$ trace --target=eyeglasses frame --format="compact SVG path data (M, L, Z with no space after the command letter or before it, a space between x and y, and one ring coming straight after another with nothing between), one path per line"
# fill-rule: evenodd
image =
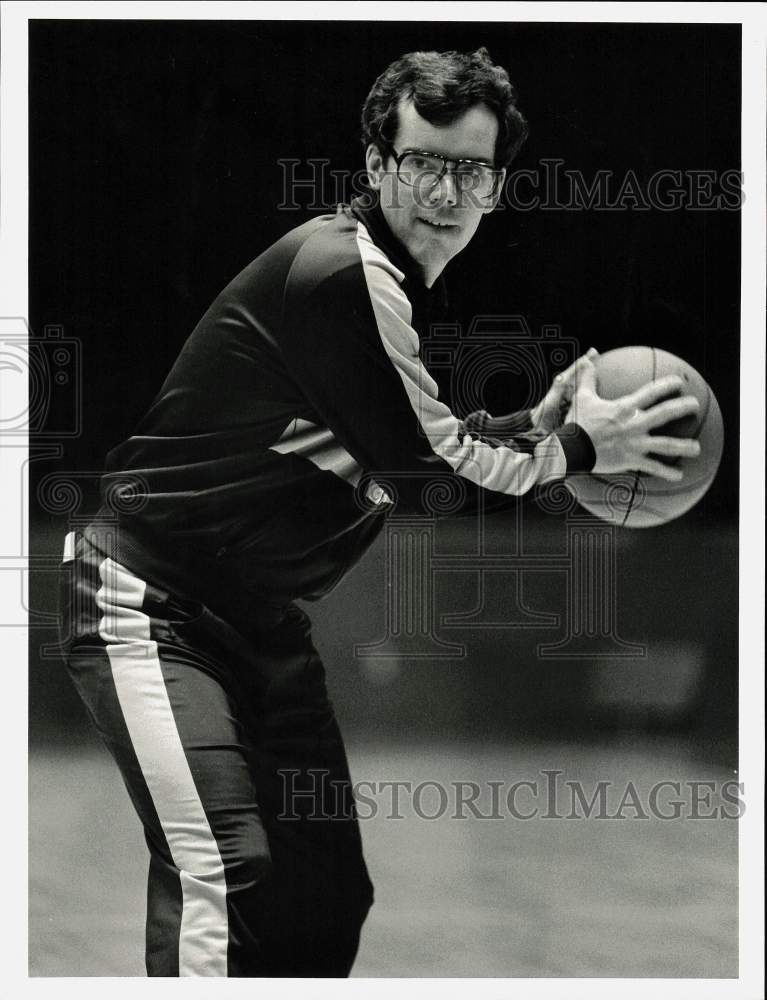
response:
M503 173L502 168L498 168L490 162L467 158L449 158L440 153L417 148L407 148L399 154L396 149L391 143L383 142L386 148L395 161L397 178L408 187L415 187L402 178L399 173L401 164L406 156L413 153L438 158L443 162L443 169L432 185L432 189L441 182L447 172L454 173L459 163L465 163L490 168L494 175L493 187L489 195L482 195L478 197L489 200L496 196L500 179ZM449 169L448 164L454 165Z

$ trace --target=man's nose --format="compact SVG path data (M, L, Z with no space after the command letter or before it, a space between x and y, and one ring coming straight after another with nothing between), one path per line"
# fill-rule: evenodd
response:
M431 199L433 205L448 205L453 206L457 204L459 200L459 196L456 178L452 171L446 170L444 174L436 184L430 193Z

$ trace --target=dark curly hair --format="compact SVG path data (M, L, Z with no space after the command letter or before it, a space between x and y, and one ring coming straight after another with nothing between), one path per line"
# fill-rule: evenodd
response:
M391 147L398 129L398 104L402 97L412 98L415 108L420 115L435 126L450 124L473 105L484 103L495 113L499 126L495 149L496 167L507 167L524 143L528 132L527 122L516 106L516 92L503 68L492 63L487 48L482 47L471 53L447 52L414 52L403 55L390 65L377 79L367 97L362 110L362 141L366 148L370 144Z

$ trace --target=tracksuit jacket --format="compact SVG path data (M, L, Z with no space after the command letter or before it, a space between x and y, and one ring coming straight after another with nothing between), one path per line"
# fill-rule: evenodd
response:
M244 622L257 599L281 602L324 595L364 553L394 505L433 514L434 489L454 487L449 513L506 505L535 485L592 468L595 452L586 432L573 423L544 438L531 429L529 411L492 419L484 410L459 419L439 397L437 386L421 359L421 343L432 322L444 318L446 305L443 279L426 289L417 265L390 231L379 205L359 199L295 228L255 259L220 293L192 333L135 434L109 453L102 483L102 508L90 531L114 531L116 559L209 604L231 620Z

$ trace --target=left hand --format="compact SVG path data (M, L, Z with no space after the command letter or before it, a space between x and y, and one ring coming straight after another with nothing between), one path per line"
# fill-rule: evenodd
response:
M591 348L568 368L556 376L546 395L531 412L533 430L548 435L561 426L569 408L572 397L576 390L579 377L588 367L593 367L593 361L598 355L596 348Z

